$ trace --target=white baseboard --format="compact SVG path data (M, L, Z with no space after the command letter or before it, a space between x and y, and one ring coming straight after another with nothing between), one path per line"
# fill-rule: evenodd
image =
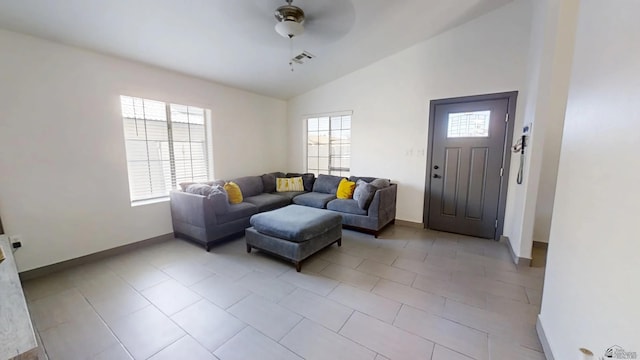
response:
M508 247L513 260L515 264L519 267L529 267L531 264L531 259L518 257L515 253L510 240L508 236L501 235L499 241L502 242L506 243Z
M163 242L172 240L175 238L173 233L169 233L160 236L120 246L72 259L30 270L19 273L20 280L24 281L51 274L51 273L60 271L99 260L109 257L125 253L147 246Z
M422 229L424 228L424 224L420 223L413 222L404 220L396 219L395 220L395 224L398 225L415 228Z
M538 336L539 339L542 345L544 354L547 360L555 360L555 358L552 352L546 335L542 324L539 314L536 323L536 329Z

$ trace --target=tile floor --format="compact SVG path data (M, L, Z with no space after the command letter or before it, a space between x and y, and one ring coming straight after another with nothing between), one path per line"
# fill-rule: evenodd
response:
M297 273L292 265L258 252L246 253L243 239L236 239L216 247L209 253L191 243L178 239L151 246L122 255L25 282L24 289L36 329L50 360L97 359L221 359L397 359L468 360L545 359L534 328L540 304L544 268L517 268L511 261L506 245L491 241L393 225L376 239L369 235L344 230L342 247L332 246L303 263L302 273Z

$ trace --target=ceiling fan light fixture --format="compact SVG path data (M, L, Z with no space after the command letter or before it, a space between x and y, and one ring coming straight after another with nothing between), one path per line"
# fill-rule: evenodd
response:
M289 20L279 22L275 25L275 29L278 34L286 38L292 38L296 36L300 36L304 31L303 25L298 22Z

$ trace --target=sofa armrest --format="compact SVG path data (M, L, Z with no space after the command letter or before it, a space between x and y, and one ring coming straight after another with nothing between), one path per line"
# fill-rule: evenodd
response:
M217 221L211 201L204 196L195 194L187 193L180 191L170 191L170 201L171 213L173 221L185 223L199 227L205 228L209 225L215 225Z
M386 224L394 219L396 215L396 208L397 188L397 184L392 184L388 187L377 190L369 207L368 212L368 216L378 218L378 224Z

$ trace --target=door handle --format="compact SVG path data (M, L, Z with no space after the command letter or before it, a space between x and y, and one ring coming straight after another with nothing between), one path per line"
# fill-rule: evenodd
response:
M439 176L441 175L435 174L434 174L433 177L434 178L438 179L443 177Z

